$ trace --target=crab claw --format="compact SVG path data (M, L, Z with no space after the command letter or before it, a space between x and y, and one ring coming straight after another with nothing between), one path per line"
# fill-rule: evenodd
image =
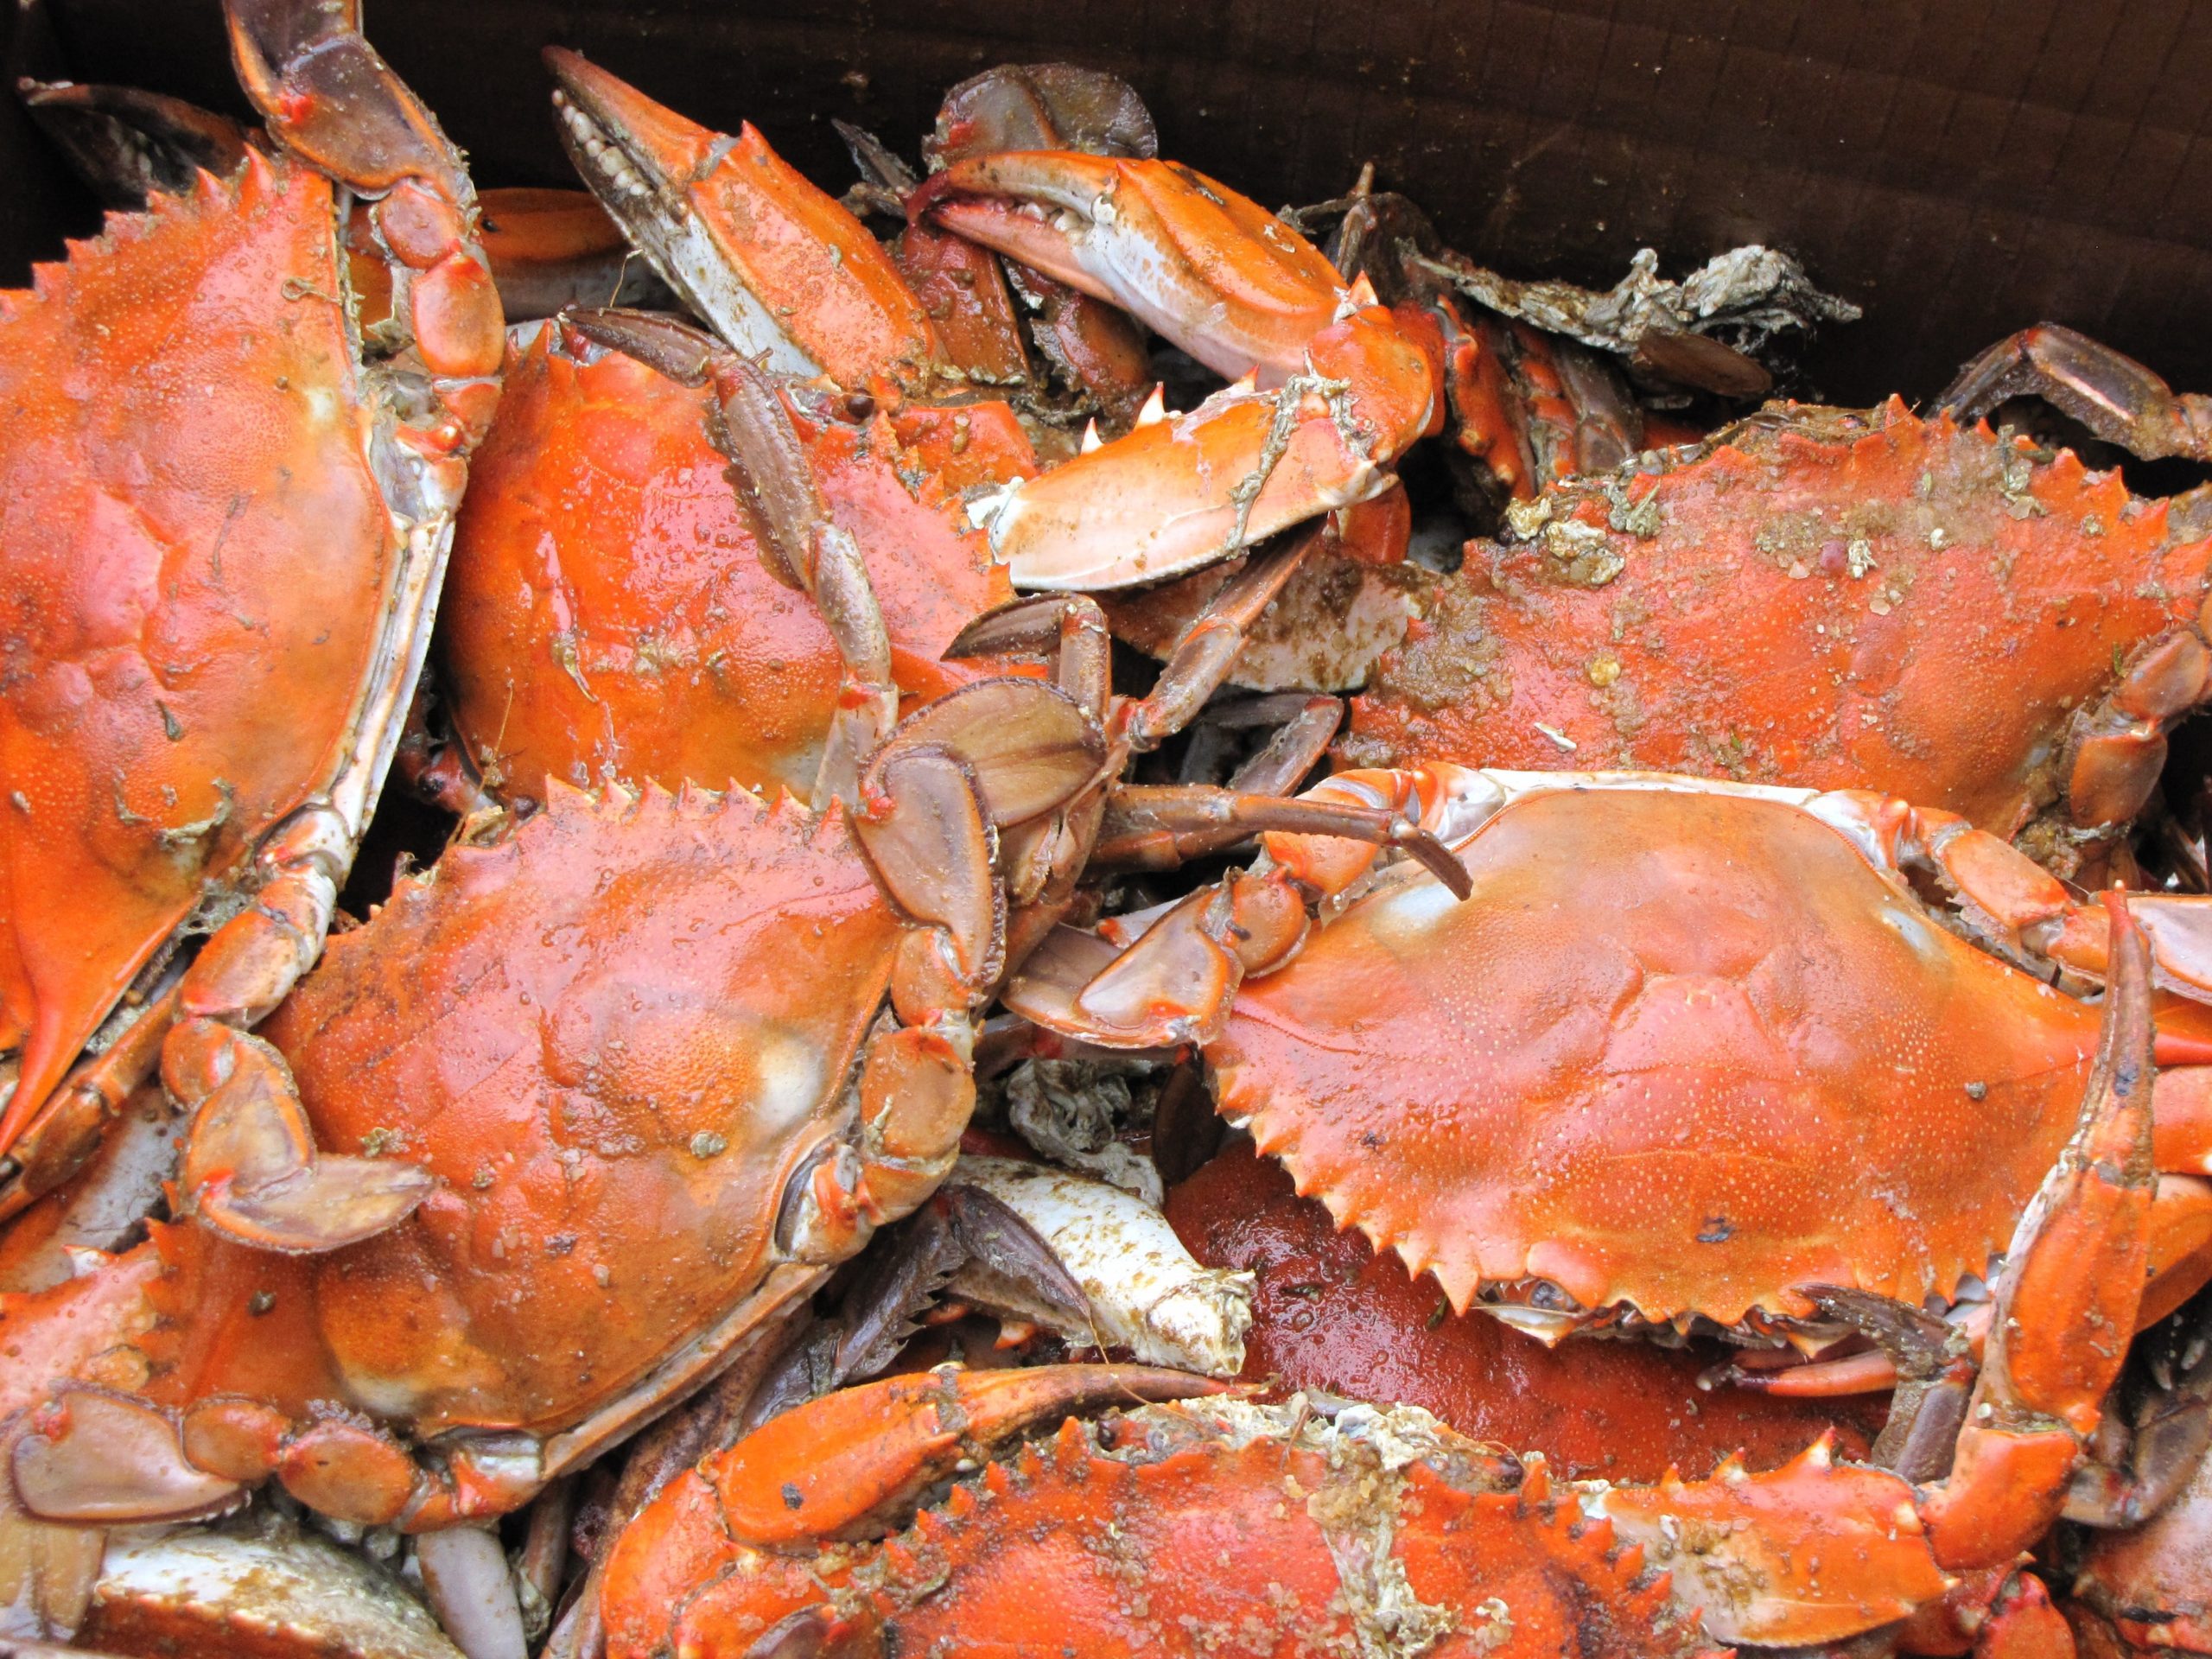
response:
M928 218L1084 293L1119 306L1229 379L1257 369L1273 385L1298 372L1308 341L1332 321L1339 282L1336 272L1317 249L1250 200L1177 163L1063 151L988 154L957 162L926 181L909 200L909 218Z
M1017 588L1100 591L1160 580L1218 560L1304 519L1370 498L1389 486L1389 462L1436 425L1440 365L1359 282L1347 294L1329 261L1287 225L1230 188L1173 163L1058 150L973 156L936 174L908 199L909 217L931 219L1082 292L1119 306L1236 384L1185 416L1148 423L977 508Z
M733 349L752 357L766 353L768 368L805 375L825 372L846 386L859 387L880 372L903 380L926 375L945 355L928 317L879 244L850 213L782 161L748 123L734 136L716 133L674 112L572 51L546 48L563 140L582 176L654 268Z
M970 508L1018 589L1101 592L1165 580L1219 561L1316 516L1374 498L1395 482L1389 464L1433 427L1438 374L1427 353L1382 307L1357 307L1307 342L1306 367L1269 392L1240 383L1212 396L1192 410L1149 423L1038 477L1018 482Z
M812 1546L821 1540L880 1535L925 1488L1033 1427L1115 1402L1160 1402L1224 1392L1225 1385L1185 1373L1151 1368L1102 1364L988 1371L941 1370L897 1376L830 1395L771 1420L707 1466L731 1535L758 1547Z
M1953 1570L1996 1566L2031 1544L2058 1518L2070 1479L2124 1361L2144 1290L2154 1186L2150 950L2126 899L2107 894L2112 955L2103 1033L2075 1135L2020 1220L1995 1288L1996 1316L1949 1476L1922 1508L1938 1560Z
M226 0L226 11L234 64L242 86L275 136L291 151L365 194L377 194L410 176L426 180L449 203L474 200L465 170L429 112L359 34L359 0Z

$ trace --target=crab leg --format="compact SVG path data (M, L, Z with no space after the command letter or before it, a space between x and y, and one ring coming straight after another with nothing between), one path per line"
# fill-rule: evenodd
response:
M1938 401L1938 409L1963 421L1983 417L2012 397L2040 397L2097 435L2146 460L2169 456L2212 461L2212 398L2195 394L2175 394L2165 382L2139 363L2066 327L2043 323L1998 341L1966 365Z
M1346 292L1326 260L1294 231L1228 188L1170 164L1050 150L969 156L931 178L909 201L910 218L930 218L1084 293L1115 302L1223 374L1249 377L1185 415L1147 424L1041 477L1015 485L978 511L1018 587L1100 591L1160 579L1215 562L1303 519L1370 498L1389 486L1388 463L1438 423L1438 365L1359 280Z
M2144 1295L2136 1329L2143 1332L2165 1318L2212 1280L2212 1184L2194 1177L2165 1173L2166 1166L2154 1155L2159 1173L2149 1211ZM1890 1390L1911 1376L1887 1345L1838 1358L1764 1370L1732 1365L1723 1376L1731 1385L1793 1398L1827 1398ZM1953 1328L1979 1358L1986 1338L1991 1319L1988 1305L1977 1303L1956 1314ZM2168 1078L2187 1078L2189 1071L2160 1074L2156 1141L2165 1139L2163 1096ZM1821 1293L1808 1291L1819 1301Z
M2149 950L2124 899L2109 897L2113 966L2103 1037L2075 1136L2020 1223L1995 1291L1997 1313L1949 1476L1923 1507L1936 1559L1950 1569L1998 1565L2032 1543L2056 1516L2075 1466L2120 1368L2140 1304L2153 1184Z
M127 87L62 82L50 84L25 79L17 89L34 120L60 148L105 202L117 207L139 209L153 190L178 194L191 188L196 169L225 176L242 162L248 139L239 124L178 99Z
M302 0L227 0L232 59L245 89L283 146L372 201L369 211L378 239L395 263L395 310L429 373L443 417L423 427L401 426L395 440L423 458L435 475L435 497L450 507L465 480L459 457L484 433L497 400L497 376L505 350L503 316L480 238L475 194L461 161L430 116L359 33L359 0L308 5Z
M1966 923L1999 954L2032 968L2053 963L2094 980L2104 976L2108 938L2096 905L2076 901L2058 880L2005 842L1952 813L1914 806L1865 791L1839 791L1806 798L1808 809L1853 839L1872 864L1902 879L1908 869L1932 874L1959 901ZM2196 1001L2212 1001L2212 898L2197 894L2142 893L2130 900L2136 921L2148 938L2159 985Z

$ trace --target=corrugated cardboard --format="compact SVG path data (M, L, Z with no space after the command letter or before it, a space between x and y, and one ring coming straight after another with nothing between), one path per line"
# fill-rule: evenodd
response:
M1735 242L1764 239L1798 254L1821 284L1866 307L1864 322L1830 333L1810 364L1813 378L1839 401L1937 391L1960 360L2011 328L2050 317L2107 339L2187 387L2212 388L2212 6L2110 0L1679 0L1667 5L1502 0L918 0L843 6L800 0L658 0L651 5L494 0L376 0L367 20L375 41L469 149L481 184L571 181L550 128L539 46L573 45L697 118L726 129L749 117L796 162L835 190L852 177L829 119L856 120L911 155L944 86L995 61L1077 59L1128 76L1154 108L1166 150L1274 205L1339 194L1363 160L1426 206L1457 246L1508 273L1610 284L1638 245L1656 245L1670 276ZM60 47L79 79L126 79L236 108L214 0L49 0ZM88 222L10 109L0 120L0 277Z

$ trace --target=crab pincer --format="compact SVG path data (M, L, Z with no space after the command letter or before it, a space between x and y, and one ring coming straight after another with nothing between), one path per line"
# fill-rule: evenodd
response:
M1168 162L1061 151L1000 153L963 158L925 181L909 201L910 218L940 223L1082 292L1116 304L1236 383L1186 414L1156 419L1038 478L1017 482L977 510L1018 588L1099 592L1167 578L1225 558L1279 531L1376 495L1394 484L1389 462L1440 423L1437 365L1418 337L1405 331L1362 278L1345 287L1326 259L1293 229L1225 186Z

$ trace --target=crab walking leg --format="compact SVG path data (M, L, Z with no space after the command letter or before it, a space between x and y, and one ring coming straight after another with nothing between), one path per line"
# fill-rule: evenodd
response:
M1103 772L1117 776L1131 755L1150 752L1194 720L1208 699L1227 682L1249 631L1330 533L1325 525L1311 525L1255 556L1249 567L1226 583L1176 639L1148 696L1116 701L1109 716L1109 751ZM948 648L947 657L1010 656L1055 663L1070 693L1083 698L1088 677L1071 684L1067 677L1103 673L1106 663L1104 635L1090 627L1096 607L1082 597L1045 594L1002 605L970 623Z
M2212 461L2212 399L2198 394L2175 394L2166 382L2130 358L2062 325L2043 324L2019 332L1993 345L1965 366L1938 401L1938 409L1964 421L1986 416L2012 397L2039 397L2106 441L2121 445L2145 460L2171 456Z
M1308 925L1305 889L1279 870L1234 874L1158 911L1114 918L1096 934L1058 927L1008 984L1002 1000L1008 1009L1046 1027L1106 1047L1152 1048L1217 1038L1241 982L1287 963L1304 941ZM1229 846L1254 834L1341 843L1370 863L1383 849L1402 849L1460 899L1471 890L1465 870L1441 839L1393 806L1325 798L1319 789L1291 798L1169 787L1119 790L1110 803L1099 843L1122 861L1166 866L1182 851Z
M182 973L172 969L162 988L149 998L143 1012L103 1052L79 1063L0 1161L0 1222L14 1217L37 1198L60 1185L87 1162L133 1094L159 1067L162 1045L176 1017Z
M1370 498L1390 486L1389 462L1440 424L1440 364L1358 279L1347 289L1319 251L1246 197L1172 163L1049 151L969 156L932 177L909 200L910 219L931 219L1084 293L1120 306L1221 373L1243 378L1185 414L1149 423L976 509L1019 588L1101 591L1161 579L1217 561L1304 519Z
M1220 592L1184 631L1147 697L1116 699L1109 694L1110 643L1105 621L1096 605L1084 595L1044 594L1009 602L975 620L952 642L946 657L1013 657L1046 664L1058 684L1083 707L1106 709L1107 751L1092 785L1052 818L1016 831L1006 859L1017 912L1013 959L1018 963L1027 953L1027 944L1050 931L1089 861L1103 817L1127 791L1116 782L1132 754L1149 752L1190 723L1232 671L1248 629L1303 564L1326 531L1314 526L1264 553ZM1323 699L1329 711L1325 731L1317 734L1313 708L1282 753L1269 752L1272 764L1302 777L1334 730L1338 712L1333 700ZM1274 793L1264 785L1274 774L1263 767L1255 793Z

